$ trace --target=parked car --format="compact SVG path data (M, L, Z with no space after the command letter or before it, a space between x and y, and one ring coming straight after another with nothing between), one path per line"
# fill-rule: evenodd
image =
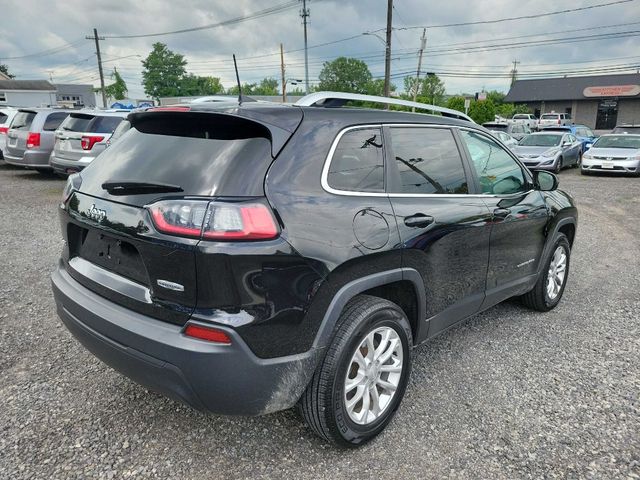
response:
M541 129L547 126L570 125L572 122L571 114L565 113L558 113L553 112L549 113L545 113L541 115L538 125L538 128Z
M67 119L60 126L55 135L56 139L55 146L48 162L55 172L64 175L80 171L90 163L100 153L106 148L107 142L122 120L128 115L129 111L110 111L88 110L71 113Z
M615 134L626 133L636 134L640 134L640 124L622 124L617 126L613 129L611 133Z
M506 133L510 135L517 140L519 140L525 136L531 133L530 128L525 124L504 123L498 122L488 122L483 124L484 127L490 130L495 131L501 131Z
M529 127L531 131L537 130L538 126L539 119L535 115L531 114L514 114L512 118L512 123L520 123L525 124Z
M527 170L508 149L462 113L431 106L443 116L374 109L322 108L347 100L416 106L414 102L345 93L317 92L291 106L248 102L231 107L210 102L130 114L131 130L80 173L69 177L59 210L65 240L61 259L51 278L58 312L67 327L87 349L116 369L149 388L206 411L224 414L264 414L298 405L310 428L323 438L347 446L359 446L382 431L395 413L407 387L413 348L464 319L512 296L522 296L525 305L540 311L552 310L560 301L568 278L570 257L578 216L571 197L557 189L557 178L549 172Z
M554 131L567 132L571 133L579 139L582 143L582 152L586 151L595 141L598 137L589 127L582 125L565 125L563 126L550 126L542 128L540 131Z
M493 130L489 129L489 131L505 145L510 148L514 147L519 143L516 139L509 134L499 130Z
M541 131L529 135L523 138L513 150L523 163L529 168L549 170L559 173L562 168L569 166L578 166L580 163L582 148L582 142L570 133L557 132L553 131Z
M10 124L13 118L17 114L17 109L12 107L2 107L0 110L0 160L3 159L3 152L6 147L6 139Z
M131 128L131 123L125 119L119 123L119 124L114 130L110 138L106 142L106 147L110 146L114 143Z
M48 163L50 154L53 149L55 137L55 131L69 114L69 110L49 108L20 108L14 117L7 133L7 142L4 154L5 163L31 168L43 173L50 172L51 168Z
M640 134L632 134L625 133L621 134L609 134L601 136L583 156L581 174L587 174L601 172L640 175Z

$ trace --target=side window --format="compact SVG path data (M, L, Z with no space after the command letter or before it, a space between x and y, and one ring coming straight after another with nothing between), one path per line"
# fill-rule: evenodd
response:
M391 193L444 194L468 194L468 185L460 153L452 133L449 129L439 128L411 127L390 127L391 141L399 185L391 189Z
M526 191L528 187L522 170L518 163L501 147L486 136L468 130L460 130L460 134L467 147L483 193L490 194L508 194Z
M53 131L57 129L64 120L69 114L66 112L55 112L57 113L52 113L48 115L44 123L43 130L46 131Z
M368 128L348 131L341 138L333 154L329 168L327 179L329 186L338 190L380 192L384 192L384 170L382 136L380 128Z

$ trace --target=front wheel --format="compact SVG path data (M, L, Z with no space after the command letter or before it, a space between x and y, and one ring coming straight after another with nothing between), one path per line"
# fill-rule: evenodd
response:
M298 406L307 424L322 438L345 447L357 447L377 436L391 420L401 401L408 382L411 366L412 335L410 325L402 309L395 304L384 299L360 294L349 302L341 315L335 335L322 362L315 373L310 384L300 400Z
M555 174L559 174L562 169L563 165L563 161L562 157L559 157L555 166L554 171Z
M533 289L521 297L524 304L530 308L540 311L548 311L556 307L562 297L568 277L570 260L570 245L566 236L562 233L558 234L552 247L550 255Z

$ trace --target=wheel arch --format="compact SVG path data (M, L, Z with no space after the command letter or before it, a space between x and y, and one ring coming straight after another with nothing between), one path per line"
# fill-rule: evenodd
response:
M347 303L357 295L364 293L381 297L399 304L406 314L412 329L414 339L419 337L426 315L426 291L421 275L413 268L398 268L391 270L378 272L355 279L342 286L333 297L324 315L313 344L314 348L323 347L329 344L340 316ZM411 304L408 300L399 299L393 291L401 291L403 286L411 285L415 303Z

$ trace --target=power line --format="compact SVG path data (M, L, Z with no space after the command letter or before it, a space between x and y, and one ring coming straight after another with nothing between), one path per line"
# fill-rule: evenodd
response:
M467 26L485 24L493 24L502 22L537 18L581 11L621 4L636 1L634 0L619 0L611 2L598 4L587 6L544 13L502 18L498 19L469 22L462 22L446 24L412 26L406 27L399 27L398 30L404 30L428 28L428 29L439 28L445 28L461 26ZM382 28L377 31L383 30Z
M114 39L121 39L140 38L153 37L191 32L198 31L236 24L249 20L259 18L286 10L294 7L298 5L297 0L294 0L258 11L251 14L241 16L220 22L197 27L186 28L184 29L165 32L161 32L145 34L119 35L105 35L105 38Z
M20 56L6 57L0 57L0 60L12 60L28 58L36 58L42 56L47 56L59 53L67 49L72 48L84 42L84 39L81 39L74 42L66 43L62 45L38 52L33 53Z

